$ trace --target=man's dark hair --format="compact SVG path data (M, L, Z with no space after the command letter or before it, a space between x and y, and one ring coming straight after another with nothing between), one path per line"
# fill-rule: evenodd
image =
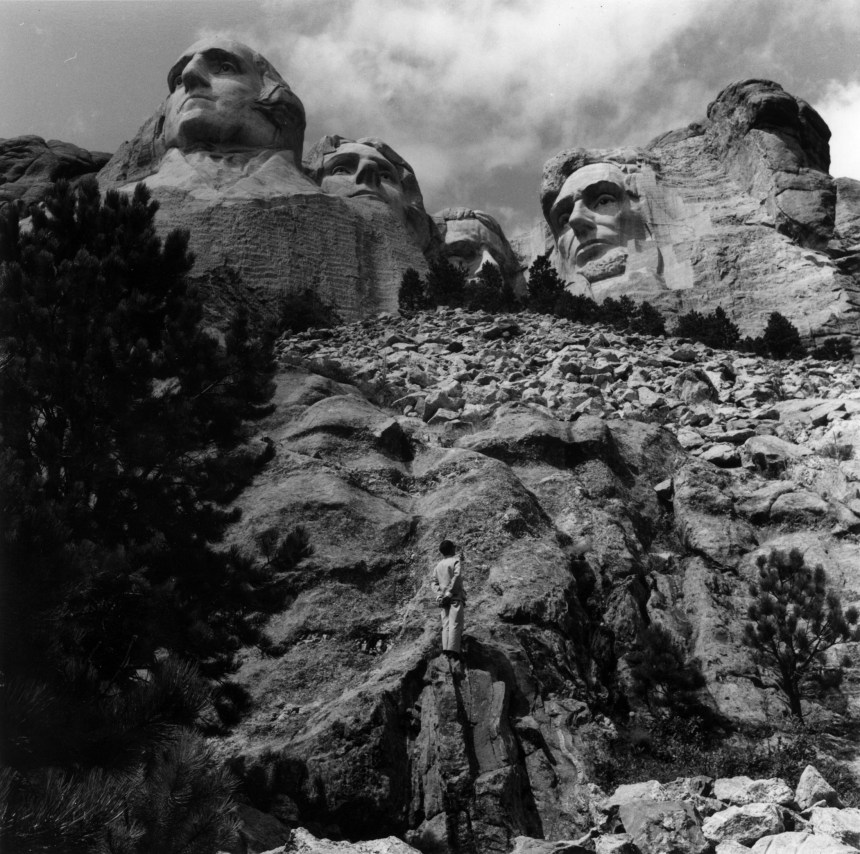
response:
M446 557L452 557L456 552L456 547L455 543L447 539L442 541L439 547L439 551Z

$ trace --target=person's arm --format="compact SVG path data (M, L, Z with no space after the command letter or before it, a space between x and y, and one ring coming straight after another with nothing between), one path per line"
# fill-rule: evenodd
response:
M451 578L444 595L451 596L453 590L460 576L461 568L461 557L458 556L453 559Z
M431 574L431 586L435 595L436 604L441 604L443 597L443 592L440 586L437 572L435 567L434 567Z

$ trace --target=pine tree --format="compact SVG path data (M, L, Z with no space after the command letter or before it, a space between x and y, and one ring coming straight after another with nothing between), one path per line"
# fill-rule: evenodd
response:
M637 333L655 336L666 336L665 320L659 311L647 301L643 301L640 305L635 317L632 322L632 330Z
M416 311L427 307L427 301L424 290L424 285L417 270L409 266L402 276L398 294L398 303L400 308L406 311Z
M219 504L234 495L270 454L244 450L245 421L271 411L274 365L272 335L255 332L247 312L238 311L220 339L204 330L201 298L187 282L192 263L187 234L172 231L162 243L154 228L155 205L142 185L130 197L109 191L102 202L95 182L84 182L74 191L60 181L25 227L11 205L0 216L0 420L4 493L0 509L3 704L2 753L12 769L0 781L14 808L0 817L0 828L14 842L33 838L31 817L40 817L41 835L65 849L112 824L116 803L99 795L115 789L128 808L124 781L137 779L141 756L172 727L191 727L211 695L207 677L226 673L243 643L266 647L264 615L283 606L286 593L280 573L308 550L306 541L291 544L278 566L214 547L235 515ZM224 809L219 794L199 811L207 822ZM173 765L195 767L190 752L181 752ZM123 850L134 850L134 828Z
M550 263L548 254L537 257L530 267L528 284L529 298L529 308L539 313L548 314L554 313L556 305L564 292L564 283Z
M459 267L453 265L444 258L431 261L425 283L427 300L431 308L440 305L457 307L463 304L467 279L466 272Z
M771 677L771 684L784 694L792 714L803 719L801 702L807 682L818 681L827 684L828 674L824 668L826 651L841 643L860 640L857 608L852 607L844 612L838 595L826 587L826 573L820 565L812 569L805 565L802 553L795 548L786 553L774 549L768 556L760 555L757 560L758 579L749 586L753 601L748 610L749 621L744 628L744 642L754 650L759 664ZM841 676L841 668L837 668L834 675Z
M479 271L476 279L466 285L465 298L465 306L471 310L480 310L495 313L502 309L503 301L503 291L505 284L499 268L493 264L485 263Z
M636 647L628 656L635 694L646 701L652 713L656 716L678 715L687 716L697 713L701 708L696 692L706 684L697 661L687 661L682 648L669 631L659 624L652 624L642 629L637 639Z
M799 332L795 326L786 318L778 312L772 312L762 337L764 345L771 356L776 359L801 359L805 354L805 349L802 343Z

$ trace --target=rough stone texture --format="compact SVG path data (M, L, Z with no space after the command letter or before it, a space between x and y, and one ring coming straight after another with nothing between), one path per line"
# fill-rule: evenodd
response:
M521 836L515 838L511 854L589 854L590 850L577 842L560 840L556 841L550 841Z
M268 123L251 101L257 91L232 100L229 104L245 134L233 148L212 130L213 139L183 141L199 123L187 122L189 110L201 110L205 105L189 103L184 86L174 84L164 101L131 141L124 144L99 174L100 186L130 191L138 182L145 182L160 205L156 223L162 233L174 228L189 228L196 260L194 275L201 283L212 320L222 320L230 307L244 301L263 314L275 314L279 298L289 291L313 290L348 320L395 308L400 280L407 267L426 270L426 260L405 222L382 198L367 195L350 198L326 195L301 169L304 116L302 105L288 88L277 89L287 100L291 116L301 111L301 124L290 118L275 140L256 147ZM244 57L246 65L268 64L246 46L218 37L217 44ZM188 48L185 59L208 47L210 39ZM269 83L283 81L272 68Z
M750 851L749 847L733 841L725 841L717 843L715 850L715 854L746 854Z
M795 794L795 800L800 810L805 810L823 801L829 806L838 808L842 807L838 794L822 776L814 766L808 765L804 770L798 783Z
M0 140L0 204L15 200L30 204L40 201L54 182L64 179L74 183L86 175L93 175L101 169L112 156L108 153L88 151L70 143L54 140L47 141L35 135L30 135Z
M348 320L395 308L400 280L407 266L426 271L426 261L397 218L384 204L361 197L350 199L324 195L313 187L285 196L226 200L218 197L199 203L182 190L164 184L153 188L153 197L161 204L155 220L162 234L179 227L191 230L190 247L197 259L193 273L205 293L209 314L214 318L223 317L231 306L243 300L262 313L274 314L279 300L285 293L311 288ZM98 175L101 187L110 188L113 161Z
M654 801L641 800L621 806L620 815L626 831L644 854L705 854L710 850L711 846L704 836L694 810L687 804L682 801Z
M853 854L857 849L826 835L801 832L789 832L762 838L750 849L755 854Z
M595 854L639 854L640 849L635 844L629 834L624 833L622 834L610 834L598 837L594 842L595 846Z
M794 800L794 794L790 787L783 780L776 778L765 780L753 780L745 775L736 777L716 779L714 783L714 797L725 802L736 805L743 805L757 803L784 805L792 804Z
M837 184L829 174L829 129L815 110L771 81L749 80L727 86L707 108L707 117L680 130L662 134L642 149L605 152L603 159L623 163L635 182L648 224L648 238L629 248L628 263L612 276L601 272L589 282L571 274L566 258L556 252L555 264L576 290L600 300L627 294L636 300L648 299L666 313L713 310L721 305L745 334L760 335L771 312L778 311L789 318L806 338L842 334L860 337L857 308L860 303L857 274L858 194L856 183L844 180ZM542 194L557 177L556 157L545 166ZM540 244L538 233L516 240L516 245Z
M292 834L288 842L281 848L277 850L277 854L417 854L416 849L394 837L358 842L333 841L322 838L318 838L303 828L297 828ZM275 854L274 851L266 854Z
M779 834L785 830L780 809L774 803L750 803L743 806L732 806L705 819L702 825L702 831L705 837L713 843L732 840L750 846L763 836Z
M852 808L845 808L839 809L827 807L813 807L809 819L810 828L814 833L827 834L855 848L860 850L860 809Z
M270 780L273 791L295 802L298 823L320 836L359 838L395 834L422 851L509 852L517 836L576 841L592 827L607 835L622 831L609 797L594 787L593 766L616 731L603 712L617 697L627 654L646 620L668 627L688 656L699 659L707 684L701 700L738 725L780 724L780 697L749 679L753 661L739 640L757 556L772 548L800 547L811 564L822 563L846 605L860 600L860 547L835 510L849 507L860 484L860 465L814 449L835 427L795 419L812 399L842 402L844 442L860 419L860 368L805 361L776 364L693 345L694 363L669 358L678 345L526 314L501 318L454 309L405 318L387 316L283 340L275 413L254 428L274 445L275 457L236 503L244 513L225 543L254 552L257 534L304 524L317 551L291 577L295 598L268 626L280 656L267 659L248 649L236 678L253 696L253 708L219 745L238 775ZM450 668L440 655L438 617L427 582L440 540L448 535L464 547L467 596L464 667ZM751 429L810 449L789 460L779 480L770 480L751 464L724 470L700 458L704 448ZM851 666L840 690L809 698L804 712L816 721L848 728L860 710L856 667ZM619 789L683 803L703 817L723 810L705 778ZM692 365L706 371L720 394L720 405L706 415L672 395L676 377ZM822 519L771 519L770 508L782 489L818 494L830 508ZM392 409L369 402L358 388L311 373L314 363L374 386L384 378ZM434 426L421 418L425 400L444 391L458 419ZM644 384L665 396L669 406L645 410L627 394ZM681 429L697 432L703 443L686 452L674 437ZM799 405L781 412L767 396L779 373L782 401ZM835 739L848 756L853 743ZM653 488L668 479L673 490Z

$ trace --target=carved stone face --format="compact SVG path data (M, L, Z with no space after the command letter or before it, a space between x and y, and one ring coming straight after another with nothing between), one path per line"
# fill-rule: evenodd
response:
M556 236L559 252L577 268L583 268L616 247L623 246L632 237L631 228L633 217L629 195L625 186L625 176L615 165L604 163L587 165L572 173L564 183L550 211L550 226Z
M462 269L466 272L469 279L475 278L483 264L487 263L500 268L508 252L498 235L477 219L463 219L446 221L445 244L444 253L449 263Z
M398 171L393 164L372 146L359 143L343 143L333 152L325 156L320 184L325 193L352 198L361 197L376 199L388 205L405 221L406 217L406 202Z
M254 53L244 45L228 39L211 39L198 42L187 50L171 70L168 79L171 94L168 99L163 134L166 147L186 151L199 148L232 150L277 148L277 129L265 113L253 107L263 85L263 78L254 60Z

